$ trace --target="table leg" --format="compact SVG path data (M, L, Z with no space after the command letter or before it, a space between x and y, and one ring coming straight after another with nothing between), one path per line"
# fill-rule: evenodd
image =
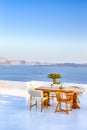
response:
M73 102L72 108L75 109L80 108L80 106L79 106L77 101L78 95L77 93L74 93Z
M50 106L50 92L46 92L48 99L47 105ZM44 105L46 104L45 102Z

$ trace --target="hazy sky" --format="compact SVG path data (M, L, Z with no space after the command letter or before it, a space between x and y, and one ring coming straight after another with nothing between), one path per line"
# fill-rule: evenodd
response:
M87 0L0 0L0 57L12 58L23 59L28 59L34 61L38 61L55 62L59 63L62 62L66 62L87 63Z

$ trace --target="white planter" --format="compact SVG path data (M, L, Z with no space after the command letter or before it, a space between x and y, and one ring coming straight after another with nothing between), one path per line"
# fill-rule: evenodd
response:
M53 84L50 86L55 87L60 87L62 85L60 84Z

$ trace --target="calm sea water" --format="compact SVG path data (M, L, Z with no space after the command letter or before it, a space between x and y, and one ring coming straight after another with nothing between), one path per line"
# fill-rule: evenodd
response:
M66 67L50 66L0 66L0 80L5 80L18 81L27 82L25 81L37 80L48 81L52 81L51 79L47 78L47 75L50 73L57 73L62 74L63 78L59 79L59 81L64 82L79 83L84 83L84 84L86 83L87 85L87 67Z

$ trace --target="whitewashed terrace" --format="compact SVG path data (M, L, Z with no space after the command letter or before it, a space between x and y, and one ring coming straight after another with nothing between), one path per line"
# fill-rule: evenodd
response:
M76 109L69 113L69 115L63 112L59 113L60 112L56 113L54 112L56 105L56 100L51 101L51 107L50 105L47 109L43 109L42 113L41 111L40 113L40 105L39 103L37 108L35 107L32 108L32 111L29 110L29 97L27 93L25 88L26 84L25 82L7 81L0 81L0 130L87 130L87 84L78 84L68 83L64 83L66 87L66 85L77 85L81 87L85 88L86 91L81 95L80 96L80 105L81 109Z

